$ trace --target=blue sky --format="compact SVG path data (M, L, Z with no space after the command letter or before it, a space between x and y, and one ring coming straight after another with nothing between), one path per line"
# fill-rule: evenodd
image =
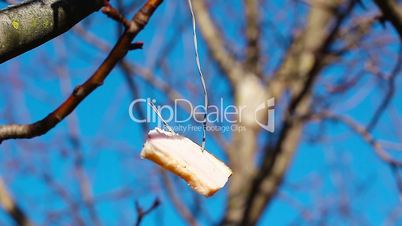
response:
M160 177L154 165L139 158L144 136L141 126L132 122L127 111L132 98L121 71L117 67L107 79L104 85L88 97L68 119L44 136L30 140L5 142L0 153L0 173L8 183L18 202L35 222L43 222L46 210L63 211L68 207L59 196L45 184L40 176L44 172L50 173L55 181L71 192L71 197L79 201L80 192L72 168L72 148L68 140L68 121L78 120L81 146L79 150L83 155L95 198L117 190L123 186L130 188L130 196L114 202L102 201L95 210L106 225L118 225L125 220L131 223L135 220L134 200L139 200L143 206L150 205L156 196L162 198L162 206L144 220L144 225L185 225L160 188ZM393 209L400 206L396 184L389 168L362 139L340 124L326 123L325 132L332 141L321 143L306 141L302 142L285 179L280 195L267 210L260 225L288 225L293 222L300 222L300 209L310 210L316 219L320 213L319 209L327 208L330 213L335 211L343 197L350 201L353 215L362 217L360 221L353 221L344 216L330 214L330 225L381 225ZM72 32L68 33L0 66L1 91L0 102L0 123L27 123L44 117L66 98L73 87L84 82L106 55L85 42ZM191 28L186 6L177 1L165 1L137 39L146 42L143 50L129 53L128 60L144 67L150 66L162 48L164 39L169 40L177 34L171 26L178 20L188 26L177 37L174 50L167 56L167 63L174 74L169 78L159 70L154 71L158 77L179 88L182 94L196 102L202 103L202 98L199 94L199 83L194 61L186 59L193 59ZM359 86L360 95L353 91L333 100L340 106L357 96L363 99L358 104L340 113L347 114L363 124L367 123L383 92L374 79L367 77ZM235 51L239 51L243 42L238 38L241 33L241 5L238 0L224 7L226 1L220 1L213 11L216 19L222 24L230 44L235 44ZM201 59L210 92L214 97L212 103L222 97L230 103L232 99L228 84L219 74L212 61L206 53L205 44L200 40ZM395 142L401 142L395 131L400 124L393 122L392 117L401 115L402 107L398 102L402 94L398 90L389 110L384 115L374 134L377 138ZM96 13L83 23L90 24L91 31L111 46L117 38L115 23L100 13ZM214 221L218 221L224 209L224 191L209 199L202 198L203 207ZM279 9L283 8L286 1L277 1L270 5L275 13L270 19L284 35L288 33L291 23ZM281 47L274 37L268 36L263 45L269 56L269 72L280 59ZM160 104L168 101L164 95L137 77L135 79L141 98L156 98ZM323 72L325 78L339 78L350 71L341 66L336 65ZM178 188L190 207L193 194L183 182L178 182ZM68 72L68 79L60 79L60 75L50 69L63 64ZM313 123L306 128L305 137L322 132L320 127ZM224 159L224 155L210 138L206 148ZM294 16L303 15L308 8L301 6L296 8L289 7ZM0 224L12 225L8 217L0 211ZM383 59L384 71L391 67L393 59ZM70 91L63 92L61 85L71 82ZM196 140L201 140L201 134L185 134ZM397 47L391 44L388 51L395 54ZM60 221L60 225L66 225L67 217ZM263 31L268 34L272 28L268 26ZM81 211L81 215L88 217L87 211ZM388 26L387 33L395 35ZM192 86L198 87L193 90L184 89ZM233 18L224 13L229 10ZM375 33L383 32L379 26ZM396 84L402 84L400 77Z

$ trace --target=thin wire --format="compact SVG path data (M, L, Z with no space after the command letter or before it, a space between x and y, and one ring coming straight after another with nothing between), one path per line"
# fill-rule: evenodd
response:
M170 127L166 121L164 120L159 111L156 107L152 101L148 101L148 103L151 107L154 112L156 113L163 123L166 128L172 133L175 134L174 130Z
M188 4L191 12L192 17L193 37L195 52L197 66L201 81L203 89L204 95L204 105L205 111L203 125L203 136L202 143L201 147L203 152L205 149L206 139L206 135L208 107L208 96L205 82L201 67L198 50L197 36L196 29L196 22L191 0L188 0Z

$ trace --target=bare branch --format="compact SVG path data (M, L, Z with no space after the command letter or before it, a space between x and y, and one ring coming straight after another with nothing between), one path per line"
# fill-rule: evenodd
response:
M176 194L175 189L170 179L168 174L165 172L161 171L161 174L164 186L168 196L171 201L183 219L191 226L197 226L199 225L196 220L192 215L190 210L187 207Z
M148 209L144 210L141 208L138 202L135 202L135 205L137 213L137 220L135 225L138 226L140 226L144 217L151 213L154 210L160 205L160 200L157 198L156 198L153 203Z
M184 99L183 95L161 79L154 75L152 71L138 66L138 65L131 64L127 61L123 59L119 64L124 74L129 89L134 95L135 99L138 94L135 87L134 81L132 76L137 75L155 88L166 94L169 100L174 103L176 99ZM106 52L109 48L106 43L101 40L85 30L80 26L76 26L76 32L87 42L102 51ZM211 131L211 134L217 143L222 149L227 150L229 145L222 135L219 131ZM192 113L188 105L179 102L179 106L183 108L187 113ZM156 65L162 64L163 62L162 58L158 59ZM167 55L168 50L165 49L162 54L163 56ZM142 114L139 108L135 110L141 114ZM143 129L147 126L142 123ZM145 132L145 135L148 131L148 128ZM182 26L181 24L180 29L181 31ZM169 42L168 46L171 44Z
M122 24L127 28L130 26L130 22L115 8L111 6L109 2L106 0L105 1L105 5L102 9L102 12L105 14L109 17L118 22Z
M312 119L318 119L322 118L326 119L340 122L347 126L351 129L357 134L361 136L368 144L372 146L378 156L384 161L391 165L399 167L402 167L402 161L399 161L392 158L383 148L380 142L377 141L364 126L360 125L347 116L337 115L333 113L326 111L327 112L322 112L311 116Z
M36 0L19 4L0 11L0 40L0 64L10 59L34 48L60 35L68 30L77 23L100 8L102 5L102 0L90 0L86 1L74 0Z
M390 75L387 79L388 90L387 90L386 94L375 112L373 117L367 127L367 130L370 131L375 128L382 115L387 108L388 106L391 102L395 93L396 88L395 85L397 77L400 74L402 65L402 44L400 45L400 49L398 52L398 58L392 71Z
M380 9L382 12L383 16L385 19L390 21L399 34L399 35L402 40L402 7L394 0L374 0L374 1Z
M68 129L68 139L72 147L73 157L75 176L76 176L82 198L83 201L88 210L91 221L92 219L92 224L96 226L100 226L101 225L99 217L97 215L93 199L93 193L90 181L84 167L84 157L82 149L82 142L81 142L77 115L73 112L72 115L66 120ZM71 83L70 76L64 64L59 64L56 69L58 73L62 80L61 84L61 88L64 94L68 94L69 90L71 90ZM65 51L61 51L58 49L59 54L61 58L65 57ZM60 62L64 62L62 59Z
M296 119L294 115L304 114L309 111L312 99L311 90L320 72L325 64L325 58L328 53L329 48L332 44L337 36L341 25L350 14L357 1L352 0L326 3L326 7L320 6L313 6L310 13L308 22L305 29L302 34L288 53L289 61L283 65L286 68L280 70L279 74L275 75L276 82L269 85L282 85L277 82L288 83L290 84L280 87L280 90L286 87L291 90L292 99L289 103L282 128L279 135L278 142L274 145L267 145L264 155L262 163L256 174L254 182L249 191L249 197L246 203L241 225L255 225L262 214L266 206L275 195L282 181L299 143L304 125L302 121ZM282 80L285 76L292 80L286 81ZM279 91L276 95L283 93L283 89ZM317 36L321 36L320 41L317 41Z
M260 36L261 30L260 21L260 4L258 0L244 0L245 9L246 25L246 37L247 41L246 56L245 69L261 77L261 69L260 48L261 48L260 43Z
M10 125L0 126L0 142L9 139L26 138L30 138L42 135L46 133L54 127L74 110L80 103L83 100L91 93L102 84L105 79L116 65L128 52L132 41L136 36L145 26L156 9L162 2L162 0L149 0L133 18L130 23L130 27L127 28L105 60L91 77L83 84L77 87L66 101L53 112L41 120L32 124L20 125L16 124Z
M23 211L15 202L12 197L9 193L3 180L0 177L0 207L2 207L7 214L20 226L33 226L33 224L27 216Z

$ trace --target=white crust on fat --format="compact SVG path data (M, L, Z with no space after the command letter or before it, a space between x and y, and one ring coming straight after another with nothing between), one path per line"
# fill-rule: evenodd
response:
M216 191L224 186L232 172L225 164L209 153L207 151L201 152L201 147L196 144L187 138L179 135L156 128L156 129L149 131L148 138L141 153L141 157L149 159L155 162L164 168L183 178L191 187L202 195L209 196L215 193Z

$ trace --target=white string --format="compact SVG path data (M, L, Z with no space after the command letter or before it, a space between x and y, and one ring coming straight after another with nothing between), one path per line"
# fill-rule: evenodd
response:
M208 101L208 96L205 82L201 67L198 50L197 38L196 27L196 22L191 0L188 0L188 4L191 12L192 17L193 37L196 59L197 66L201 81L203 89L204 95L204 103L205 111L203 125L203 136L202 143L201 147L203 152L205 150L206 136L207 117Z
M148 101L148 103L151 107L152 109L157 115L161 120L167 129L173 134L175 134L174 130L170 127L166 121L164 120L159 111L156 107L152 101Z

